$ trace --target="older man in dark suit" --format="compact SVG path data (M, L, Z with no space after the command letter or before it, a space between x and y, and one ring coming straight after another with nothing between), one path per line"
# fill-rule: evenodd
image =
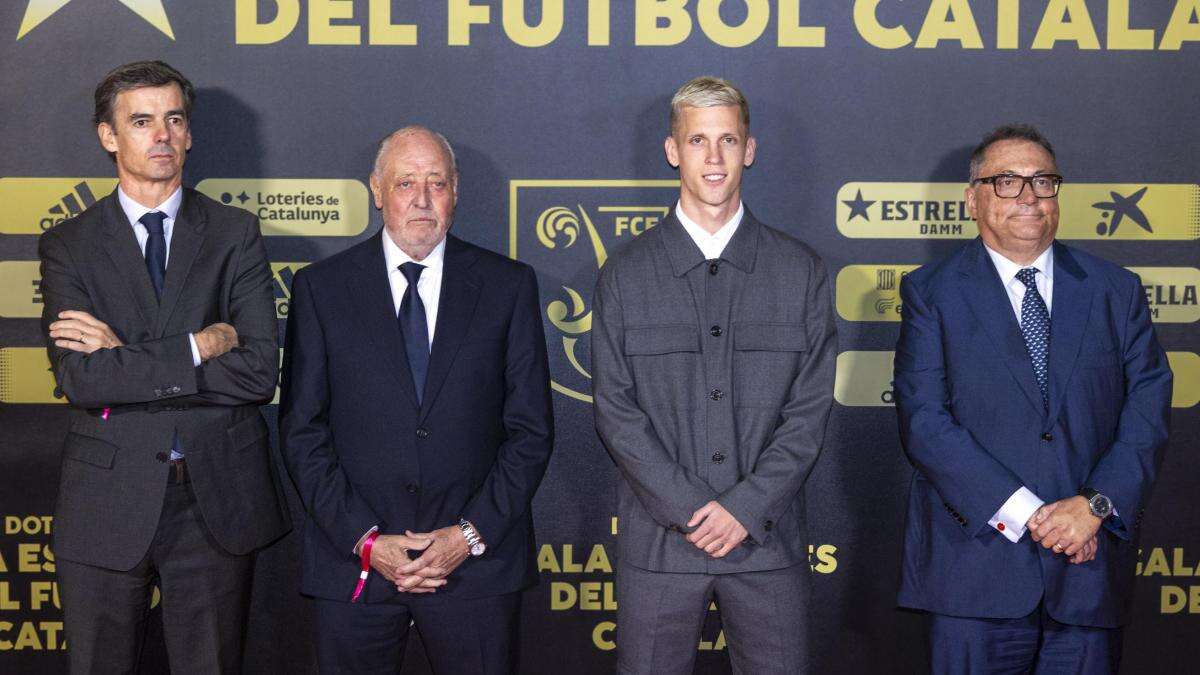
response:
M237 672L240 668L254 552L291 528L268 449L267 428L257 407L273 398L277 376L278 347L271 278L256 218L242 210L226 207L182 186L182 169L191 141L189 122L195 90L181 74L162 62L138 62L114 69L95 90L95 121L101 144L116 163L118 189L83 213L45 233L39 243L44 303L42 323L50 338L49 356L59 390L72 404L56 512L54 544L72 672L123 673L135 670L155 580L161 588L164 629L171 669L176 672Z
M515 673L521 590L537 581L530 504L553 449L548 364L533 268L448 235L458 194L458 175L452 150L444 137L422 127L404 127L380 144L369 184L385 224L380 233L342 253L303 269L295 278L285 351L281 427L283 453L309 514L304 533L302 593L316 597L318 654L322 672L394 672L400 668L410 624L415 624L435 670L440 673Z

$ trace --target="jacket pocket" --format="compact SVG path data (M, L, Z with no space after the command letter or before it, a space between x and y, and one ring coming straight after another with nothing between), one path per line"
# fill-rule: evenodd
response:
M733 355L734 405L738 407L751 407L777 410L785 401L809 348L804 323L766 323L736 322L733 331Z
M117 446L99 439L74 432L68 432L64 450L64 457L106 469L112 468L117 450Z
M631 356L638 355L658 355L681 352L700 352L698 329L694 325L677 324L674 325L650 326L626 329L624 339L624 353Z
M760 323L738 322L734 328L734 349L744 351L772 351L795 352L808 351L808 343L804 325L800 323Z

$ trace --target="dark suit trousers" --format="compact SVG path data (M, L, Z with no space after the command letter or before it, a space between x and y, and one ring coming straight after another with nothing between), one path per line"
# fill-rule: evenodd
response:
M719 574L652 572L621 563L617 573L617 630L618 672L622 675L690 675L693 671L704 619L713 599L717 604L734 674L742 675L797 675L808 672L807 637L810 600L811 571L806 563L776 570Z
M130 571L116 571L60 559L57 565L71 673L135 673L138 664L155 582L161 589L162 620L171 673L240 673L254 555L230 555L217 545L204 524L190 483L168 485L156 534L145 557Z
M1037 675L1104 675L1117 673L1121 654L1122 630L1068 625L1057 622L1046 613L1043 604L1026 617L1015 619L991 619L955 617L931 613L929 617L931 650L931 671L936 675L990 675L1031 673Z
M415 625L433 671L439 675L461 675L508 674L516 672L521 593L517 592L485 598L459 599L428 594L409 598L402 594L393 600L368 604L316 599L317 642L320 671L323 675L400 673L410 626Z

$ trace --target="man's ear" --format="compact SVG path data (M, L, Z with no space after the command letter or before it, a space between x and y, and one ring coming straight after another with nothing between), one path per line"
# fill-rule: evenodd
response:
M680 163L677 143L673 135L669 135L664 142L664 150L668 163L673 167L678 168Z
M106 151L115 153L118 149L115 129L111 125L106 122L102 122L97 125L97 131L98 137L102 146Z
M373 199L376 209L382 209L382 197L381 186L379 178L373 171L369 178L369 184Z
M750 167L754 162L756 151L756 140L754 136L749 136L746 141L746 151L743 163L745 167Z

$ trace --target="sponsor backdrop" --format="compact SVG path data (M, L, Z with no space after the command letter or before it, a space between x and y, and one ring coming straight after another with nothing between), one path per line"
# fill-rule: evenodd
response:
M1200 0L269 0L92 0L14 0L0 5L0 514L0 671L52 673L64 664L64 640L50 539L66 407L53 398L40 328L36 237L114 189L114 172L90 125L92 89L110 67L136 59L165 58L199 87L186 183L260 216L274 270L280 332L286 325L290 280L297 269L372 235L381 225L365 184L376 140L400 125L419 121L445 133L457 148L462 175L456 234L537 267L553 374L559 443L534 507L543 583L527 594L522 655L528 673L604 673L615 664L614 468L593 434L590 388L591 291L598 268L615 249L662 221L677 193L676 175L662 158L669 97L678 85L698 73L728 76L748 93L759 152L743 193L755 216L812 244L829 264L841 331L835 404L824 452L809 481L814 660L822 672L920 672L926 662L922 617L894 609L903 512L911 470L898 444L890 375L899 317L898 282L905 273L962 245L976 233L961 199L969 149L987 129L1010 120L1036 123L1055 141L1063 175L1061 238L1141 273L1158 331L1176 373L1172 443L1145 519L1134 624L1127 632L1125 672L1194 672L1200 660L1200 481L1194 462L1200 423L1200 304L1200 135L1194 97L1200 85ZM259 555L247 659L250 673L313 672L310 607L298 594L295 533ZM700 672L728 672L728 648L713 606L698 646ZM164 669L161 638L150 638L144 657L152 672ZM409 663L417 673L428 668L415 642Z

